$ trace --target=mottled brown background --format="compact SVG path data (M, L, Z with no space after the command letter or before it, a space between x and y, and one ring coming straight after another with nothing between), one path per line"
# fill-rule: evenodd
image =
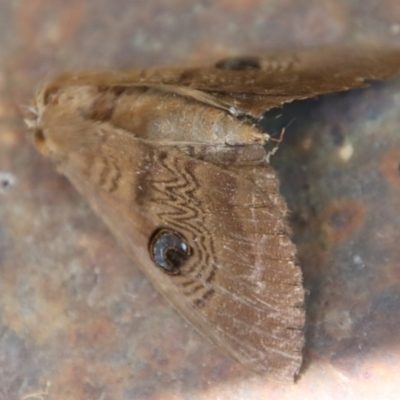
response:
M377 85L368 90L328 96L288 108L284 117L289 121L296 116L273 163L280 170L283 190L292 211L291 219L308 290L306 340L304 375L295 386L283 386L252 375L220 354L177 315L134 266L80 196L32 147L21 118L20 106L27 105L39 83L67 69L135 67L204 61L232 53L260 49L348 42L381 42L400 46L400 0L222 0L216 1L160 0L146 1L110 0L88 1L34 0L0 1L0 400L29 399L55 400L184 399L397 399L400 392L400 212L400 79Z

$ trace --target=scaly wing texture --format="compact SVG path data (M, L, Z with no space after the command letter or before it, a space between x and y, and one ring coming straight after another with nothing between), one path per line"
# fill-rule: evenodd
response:
M268 110L294 100L308 98L322 94L366 86L368 80L389 78L400 70L400 50L379 46L354 45L344 46L265 52L258 55L232 58L220 61L211 66L197 67L179 67L159 68L121 72L88 72L65 74L52 83L53 87L69 84L90 84L90 82L101 82L104 87L115 86L156 86L169 85L164 90L179 91L179 86L193 89L192 95L187 89L184 94L209 104L213 101L198 94L200 90L213 97L220 102L222 108L230 105L239 111L257 117Z
M102 129L104 134L101 141L94 141L91 146L69 153L67 161L60 164L60 169L73 183L105 221L119 241L158 289L177 309L189 321L223 350L250 368L283 381L292 381L300 367L302 358L304 314L303 304L304 294L300 269L295 263L295 248L289 238L285 220L286 206L277 191L277 180L270 166L247 167L231 171L187 156L177 149L161 149L123 133L108 132L105 124L94 129ZM152 261L148 249L150 237L160 226L175 231L186 239L194 252L181 268L179 275L168 275ZM269 193L260 186L271 182ZM90 142L91 132L86 131L86 137Z

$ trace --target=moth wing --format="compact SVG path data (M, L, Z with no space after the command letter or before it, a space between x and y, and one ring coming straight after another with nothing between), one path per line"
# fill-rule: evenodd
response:
M224 104L229 104L241 112L257 117L272 108L279 107L288 102L317 96L323 94L368 86L368 81L387 79L399 72L400 66L400 50L383 46L352 45L354 46L329 46L305 49L274 51L265 52L254 55L233 57L217 62L213 67L176 70L175 75L167 71L167 75L157 75L161 70L149 71L149 76L143 79L153 82L158 80L164 84L187 86L194 89L211 93Z
M259 117L267 110L295 100L309 98L323 94L367 86L369 80L390 78L400 70L400 50L383 46L351 45L353 46L330 46L305 49L265 52L255 55L234 57L219 61L212 66L194 67L168 67L129 71L125 73L101 72L89 72L66 74L58 78L52 85L57 86L65 84L87 84L92 81L97 85L100 81L104 87L151 86L181 94L215 106L219 102L221 108L226 109L230 107L237 112ZM203 97L199 92L205 93Z
M225 352L251 369L283 381L293 381L301 365L304 340L304 293L300 268L295 263L295 246L291 243L285 217L287 208L278 193L278 181L270 166L241 168L232 171L187 156L177 149L164 150L126 135L106 135L99 149L89 151L91 156L90 169L86 170L71 155L68 162L60 167L62 171L88 200L135 262L150 279L154 285L188 321ZM192 254L181 267L178 274L172 276L155 264L149 253L150 238L159 227L181 234L192 250ZM85 149L80 149L79 156L85 158ZM118 152L122 147L126 151Z
M219 65L227 67L216 72L215 81L223 81L222 87L216 90L215 97L222 102L229 103L236 108L255 117L260 117L264 112L289 102L318 96L324 94L369 86L367 81L379 79L388 79L400 71L400 50L391 48L367 46L331 47L304 49L292 51L273 52L255 57L260 68L244 72L245 77L239 74L240 69L229 71L229 66L246 62L246 58L239 57L222 61ZM193 86L199 89L206 89L206 82L200 82Z

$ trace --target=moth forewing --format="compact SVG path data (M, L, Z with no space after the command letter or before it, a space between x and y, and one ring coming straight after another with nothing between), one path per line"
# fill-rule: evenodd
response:
M272 218L268 215L274 207L254 184L213 166L211 171L199 161L189 160L189 166L177 161L176 168L180 173L171 174L170 170L176 161L173 154L168 156L168 162L163 170L158 166L154 168L155 173L147 178L148 186L157 188L165 182L174 182L174 188L180 188L189 171L194 167L198 172L197 180L199 187L181 188L193 193L193 199L186 199L183 204L174 204L170 199L178 193L172 188L170 198L163 193L148 192L143 201L143 207L131 206L128 201L112 195L68 166L64 171L81 193L88 199L95 210L106 222L119 241L160 292L202 333L221 348L225 352L252 369L283 381L292 381L300 366L303 340L304 311L302 307L304 297L300 270L294 263L294 247L288 243L282 216ZM187 263L182 266L178 275L171 275L155 265L149 253L147 240L160 226L167 227L172 232L178 232L185 239L193 252ZM242 190L250 194L249 189L259 193L254 197L255 207L251 208L250 195L245 199L227 199L228 195L233 195L232 191L219 190L217 194L215 188L208 186L203 190L202 186L211 180L209 173L220 179L232 179L239 185L244 184ZM246 211L242 217L249 221L243 228L246 232L239 230L240 221L232 213L243 213L243 206ZM192 210L193 206L202 216L193 218ZM200 204L202 196L212 202ZM163 198L164 206L160 208L159 197ZM281 245L283 253L276 259ZM239 246L241 250L241 257L237 257ZM160 155L156 150L154 160ZM277 238L268 240L275 233ZM267 229L274 233L266 234ZM180 155L184 160L188 156Z
M400 52L381 48L353 52L347 48L305 50L226 60L204 68L170 68L125 72L85 72L62 75L38 93L35 104L36 111L28 122L32 126L36 145L43 154L50 157L90 203L128 253L163 295L206 337L248 368L281 381L291 382L299 372L302 361L305 315L301 268L296 263L296 249L290 239L290 232L286 219L287 207L279 192L279 179L266 161L267 155L263 145L268 137L257 130L256 123L262 112L292 100L365 85L365 79L390 77L400 68Z

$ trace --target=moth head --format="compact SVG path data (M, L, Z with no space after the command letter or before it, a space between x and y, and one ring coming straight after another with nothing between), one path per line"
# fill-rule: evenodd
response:
M31 106L26 108L25 122L32 132L32 139L37 149L45 156L49 156L55 161L60 161L67 158L68 154L82 147L83 141L87 140L88 135L83 133L92 122L86 117L90 112L95 101L98 97L98 90L93 86L62 85L50 84L37 92L34 98Z
M176 275L180 274L180 269L192 254L192 250L185 238L175 231L164 228L157 229L150 239L149 248L150 255L153 261L156 265L167 273L172 275Z

